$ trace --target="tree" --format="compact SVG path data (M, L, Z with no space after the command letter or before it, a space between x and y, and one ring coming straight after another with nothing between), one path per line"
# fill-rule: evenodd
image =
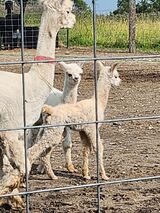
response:
M129 11L129 0L118 0L117 3L117 10L116 10L112 13L117 14L122 14L130 12Z
M146 13L152 12L152 5L150 0L141 0L137 5L137 13L143 13L148 12Z
M136 49L136 0L129 0L129 52L131 53L135 53Z
M141 1L136 4L136 9L137 13L147 13L160 11L160 0L139 0ZM129 0L118 0L117 3L117 10L114 11L113 14L121 14L128 13L129 11Z
M76 11L81 12L91 12L91 8L89 7L87 3L84 2L84 0L74 0L75 8Z
M153 12L154 11L160 11L160 0L150 0Z

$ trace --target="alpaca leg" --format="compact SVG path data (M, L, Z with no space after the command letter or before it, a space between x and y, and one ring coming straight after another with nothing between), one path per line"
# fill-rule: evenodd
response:
M84 132L80 132L80 136L82 141L83 147L83 161L82 170L82 174L85 179L90 179L89 172L89 166L88 168L89 160L89 156L91 148L89 142L88 144L88 139L86 134Z
M8 197L0 199L0 206L7 204L9 204L12 208L13 209L19 210L24 208L24 202L20 196L19 195L15 195L15 196ZM18 189L13 189L13 192L12 190L11 194L15 194L19 193Z
M20 196L18 195L14 196L13 195L10 199L11 204L12 208L12 209L16 209L19 210L24 208L24 202ZM12 192L12 194L14 194L19 193L18 189L14 189Z
M14 169L18 169L21 175L24 175L25 173L25 168L24 147L24 143L18 139L18 134L15 132L7 132L3 133L3 136L1 142L3 139L2 146L4 150L4 155L5 153L10 163L13 168ZM27 160L28 166L28 171L30 171L30 165L28 161ZM18 146L18 150L17 148Z
M99 132L98 134L98 151L99 149L98 158L99 160L100 172L102 179L107 180L108 180L108 177L106 175L103 162L103 144L101 138L100 140ZM88 143L92 145L90 146L92 146L94 151L97 152L96 134L96 131L94 126L88 126L85 128L85 132L88 138Z
M103 180L107 180L109 179L106 175L105 168L104 170L103 157L103 152L104 148L103 145L103 141L98 135L98 157L100 170L100 174ZM90 134L92 144L94 152L96 153L97 151L97 147L95 134Z
M45 128L43 132L43 134L39 139L37 136L37 140L36 142L32 147L28 149L28 156L30 164L32 165L35 161L36 160L42 157L46 157L45 156L51 148L57 145L61 142L62 136L63 130L64 132L64 127L59 127L57 128ZM52 137L52 141L51 139Z
M1 133L1 145L3 149L4 153L7 157L6 159L9 160L10 165L11 165L9 173L7 173L2 177L0 185L0 195L3 194L11 192L16 188L19 188L19 186L23 181L23 180L25 173L25 167L24 150L23 141L18 140L18 134L11 132L5 132ZM29 169L28 172L30 169L30 167L27 168ZM17 148L18 146L18 150Z
M83 163L82 170L82 174L84 178L89 180L90 179L92 178L89 176L89 168L88 170L89 166L88 168L89 163L89 159L90 149L90 145L89 147L87 143L85 144L83 144Z
M100 173L102 179L104 180L108 180L109 179L106 174L104 167L103 160L103 150L104 152L103 140L101 139L99 139L99 159Z
M3 160L3 171L5 174L11 172L9 171L13 170L13 168L10 163L6 155L4 155Z
M77 171L76 170L74 167L74 166L72 162L71 155L72 144L71 135L71 131L69 127L65 127L64 132L64 140L62 142L64 152L65 158L66 167L68 171L72 173Z
M6 145L6 153L8 158L10 162L10 163L14 169L16 168L20 171L21 175L24 175L26 171L25 170L25 159L24 155L25 157L24 150L24 142L19 140L17 139L19 138L13 138L11 134L11 137L9 137ZM30 165L27 159L28 170L28 174L30 171ZM18 146L18 150L17 148Z
M2 148L0 148L0 177L1 177L5 174L11 172L9 171L13 170L13 168L10 163L8 158L4 153L6 149L5 150L6 145L5 147L4 144L3 140L1 141L2 143ZM3 147L3 151L2 149Z
M5 174L0 181L0 195L5 195L3 194L11 193L15 188L19 188L20 183L21 185L22 180L22 176L20 174L18 169L15 169L13 170L9 173Z
M57 179L59 178L54 174L54 173L51 166L51 160L50 162L51 158L52 149L50 149L47 154L43 157L42 156L41 160L43 163L44 168L46 172L50 179L51 178L52 180Z

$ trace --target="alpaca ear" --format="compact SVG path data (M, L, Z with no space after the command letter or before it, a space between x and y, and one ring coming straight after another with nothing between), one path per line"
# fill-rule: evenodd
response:
M67 3L65 4L71 4L73 7L73 1L69 0L60 0L59 2L62 7L65 2Z
M79 62L76 62L78 66L80 66L82 69L85 62L81 61L77 61Z
M49 8L52 9L53 5L52 6L51 1L45 0L39 0L39 4L43 7L44 10Z
M59 10L61 7L60 2L59 1L49 0L39 0L39 4L43 6L44 9L49 9L54 10L52 11Z
M64 71L68 68L68 64L67 64L64 62L59 62L59 63Z
M112 71L116 68L118 68L116 67L120 64L119 63L115 63L111 65L111 71Z
M98 66L99 71L100 69L101 71L104 67L105 66L101 63L103 62L98 61L96 62Z
M60 5L62 6L65 0L60 0Z

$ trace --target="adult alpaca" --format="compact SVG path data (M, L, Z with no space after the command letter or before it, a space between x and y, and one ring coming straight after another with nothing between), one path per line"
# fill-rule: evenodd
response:
M31 165L37 158L46 156L49 151L54 147L60 143L62 138L64 134L64 128L63 124L86 122L90 122L95 121L95 94L90 99L86 99L76 103L77 104L63 104L58 106L52 107L48 105L44 106L42 111L44 123L48 125L53 124L63 125L58 127L52 128L44 128L42 137L39 137L39 142L37 136L37 142L35 145L28 149L28 155ZM119 77L119 73L117 72L116 65L111 66L105 66L100 62L98 62L100 72L97 85L98 99L98 117L99 121L104 120L104 112L106 108L108 100L109 93L112 85L118 86L122 80ZM86 179L90 179L88 165L88 159L91 148L96 152L96 133L94 124L78 124L76 125L70 125L71 129L78 131L80 135L83 145L83 177ZM102 140L99 135L98 147L99 145L99 161L100 171L102 179L107 180L108 178L106 175L103 163L103 147ZM98 127L102 126L99 122ZM50 161L47 162L50 163Z
M39 33L37 48L35 60L54 60L55 56L55 47L56 35L60 28L71 28L75 23L75 16L71 12L73 4L71 0L41 0L40 2L43 8ZM38 120L42 107L50 93L51 89L49 85L53 85L55 63L37 63L32 65L29 72L25 74L25 87L26 109L26 125L32 125ZM22 95L22 84L21 75L13 73L5 72L0 72L0 128L15 128L23 126L23 118ZM25 173L24 146L23 139L23 131L15 131L13 132L0 132L0 147L3 152L0 152L0 154L6 155L13 169L9 175L4 175L1 181L0 186L0 195L11 191L19 185L20 177L23 177ZM9 88L7 82L11 82ZM16 150L20 149L21 151Z

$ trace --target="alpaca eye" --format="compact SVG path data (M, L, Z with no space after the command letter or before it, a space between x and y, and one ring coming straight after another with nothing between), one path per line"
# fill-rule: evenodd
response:
M67 14L71 13L69 12L71 11L67 11Z
M70 77L72 77L72 75L70 74L67 75Z

